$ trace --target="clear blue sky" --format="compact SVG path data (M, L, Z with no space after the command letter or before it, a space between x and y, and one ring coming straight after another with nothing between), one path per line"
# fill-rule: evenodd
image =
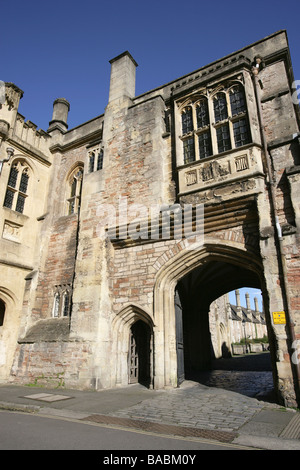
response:
M67 0L45 2L34 0L16 0L12 2L2 2L0 35L1 57L0 80L13 82L25 92L18 111L45 131L52 116L53 100L64 96L71 104L68 123L70 128L103 113L108 99L110 68L109 60L128 49L138 64L136 91L138 95L193 71L282 29L287 29L292 59L295 79L300 81L300 61L298 49L300 42L299 23L300 9L299 0L204 1L198 0L181 1L175 0L111 0L86 0L82 2ZM244 304L244 292L240 298ZM233 295L232 302L236 303Z
M67 0L45 2L33 0L16 0L12 2L2 2L0 35L1 55L0 80L13 82L25 92L18 111L45 131L52 116L52 102L60 96L70 100L69 129L103 113L108 99L110 67L109 60L127 49L138 63L136 94L142 93L175 79L282 29L287 29L294 68L295 79L300 79L299 38L299 23L300 5L296 0L206 1L153 0L149 2L142 0L86 0L82 2Z
M258 304L260 312L261 311L263 310L262 305L262 297L260 289L256 289L244 287L239 289L240 295L240 302L243 307L247 307L245 294L248 293L249 295L251 308L255 311L255 302L254 300L255 296L258 300ZM236 298L235 291L233 291L229 293L229 300L231 304L236 305Z

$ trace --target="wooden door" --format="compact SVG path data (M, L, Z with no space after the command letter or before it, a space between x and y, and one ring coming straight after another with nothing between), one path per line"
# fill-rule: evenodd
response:
M134 333L131 328L130 334L130 338L129 365L129 383L138 383L139 361L138 354L136 337Z
M129 383L139 383L143 384L147 386L150 384L150 340L151 334L149 326L145 323L140 320L132 325L130 332L129 355L128 361L129 363Z
M183 331L182 308L180 297L177 288L175 291L175 309L176 331L176 339L177 361L177 377L178 385L183 382L185 378L184 361L184 348Z

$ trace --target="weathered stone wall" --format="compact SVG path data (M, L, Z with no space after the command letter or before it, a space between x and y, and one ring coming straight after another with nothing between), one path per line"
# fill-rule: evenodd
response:
M54 387L53 388L66 386L71 387L77 387L80 382L83 384L82 388L88 388L92 385L89 380L84 381L84 375L90 376L88 372L90 368L89 361L91 354L91 349L87 343L82 344L77 342L55 342L39 341L31 344L19 344L16 353L17 358L14 363L11 372L11 377L15 383L19 383L31 385Z
M153 384L157 388L177 385L177 363L174 300L174 290L177 282L185 276L193 277L193 271L200 267L205 274L205 265L217 262L239 267L244 276L247 269L250 273L247 279L260 284L263 292L273 360L275 383L287 403L296 402L290 354L292 337L289 325L273 325L272 312L286 309L284 284L278 241L274 234L274 221L266 162L269 157L274 178L275 206L283 234L281 244L290 300L289 320L293 321L296 338L300 338L299 323L299 190L299 146L293 136L299 129L290 92L289 58L285 33L281 32L198 71L139 97L134 98L135 62L127 52L111 61L112 67L109 101L104 115L71 131L66 131L67 102L63 101L63 121L53 119L50 130L53 163L44 219L41 230L41 241L36 252L35 273L27 277L24 301L22 333L13 368L13 376L15 381L33 381L38 377L63 377L67 386L106 388L128 383L127 359L130 328L139 318L147 323L151 331L151 362ZM184 166L176 154L182 143L173 126L178 120L178 103L206 88L217 89L219 82L238 80L245 85L253 143L208 158L205 162L199 161ZM104 224L119 229L123 222L119 210L120 197L127 202L127 224L140 216L135 211L131 213L132 204L139 204L148 210L153 205L180 203L205 204L205 236L203 245L192 251L186 251L182 240L109 241L103 238ZM69 330L50 329L51 305L55 285L71 284L73 288L72 311ZM68 176L78 162L85 163L80 219L66 214ZM88 174L87 165L88 149L99 143L104 151L103 169ZM254 60L259 54L263 60L258 74L263 122L259 122L252 67ZM210 171L210 179L195 180L203 170ZM211 293L202 295L206 303L213 300L213 288L209 286ZM266 154L260 132L265 132L268 147ZM241 168L235 162L241 158L246 166ZM103 204L110 205L111 214L104 211ZM113 211L117 217L108 219ZM57 106L53 118L59 115ZM199 326L200 321L197 317L194 324ZM237 274L233 282L239 283Z

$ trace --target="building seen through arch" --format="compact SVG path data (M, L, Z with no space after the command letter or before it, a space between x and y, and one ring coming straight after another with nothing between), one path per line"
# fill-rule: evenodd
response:
M226 355L238 333L233 328L229 334L227 321L213 321L217 299L244 286L262 291L264 323L258 323L256 313L230 306L231 323L256 317L253 322L245 321L242 328L253 328L252 335L263 325L267 332L277 402L290 406L299 405L300 370L297 349L300 336L299 267L300 181L299 104L295 100L293 72L286 31L279 31L223 58L138 96L135 92L137 62L127 50L111 60L111 78L107 105L96 117L74 128L68 129L69 102L64 97L54 101L48 129L44 131L18 113L23 91L11 82L5 83L5 101L0 108L0 300L0 319L0 380L24 385L37 379L44 385L55 384L55 377L63 377L68 388L106 389L140 383L155 389L176 388L192 371L211 367L212 356Z
M229 294L226 294L212 303L210 307L209 314L210 333L214 358L229 357L235 354L250 352L258 352L266 350L269 348L267 339L268 335L264 310L260 310L258 297L254 297L254 305L252 306L250 300L249 289L245 295L246 303L241 301L241 295L239 289L234 291L235 297L235 303L230 303Z

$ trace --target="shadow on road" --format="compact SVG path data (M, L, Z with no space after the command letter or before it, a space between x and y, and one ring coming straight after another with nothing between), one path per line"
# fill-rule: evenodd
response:
M212 361L212 370L222 370L245 371L272 371L271 360L269 351L263 353L257 353L251 354L251 353L239 356L233 356L229 358L225 358L217 359Z
M254 354L249 354L218 359L212 361L212 370L194 372L186 375L186 379L191 380L210 387L214 387L232 391L261 400L276 403L274 388L271 361L269 352Z

